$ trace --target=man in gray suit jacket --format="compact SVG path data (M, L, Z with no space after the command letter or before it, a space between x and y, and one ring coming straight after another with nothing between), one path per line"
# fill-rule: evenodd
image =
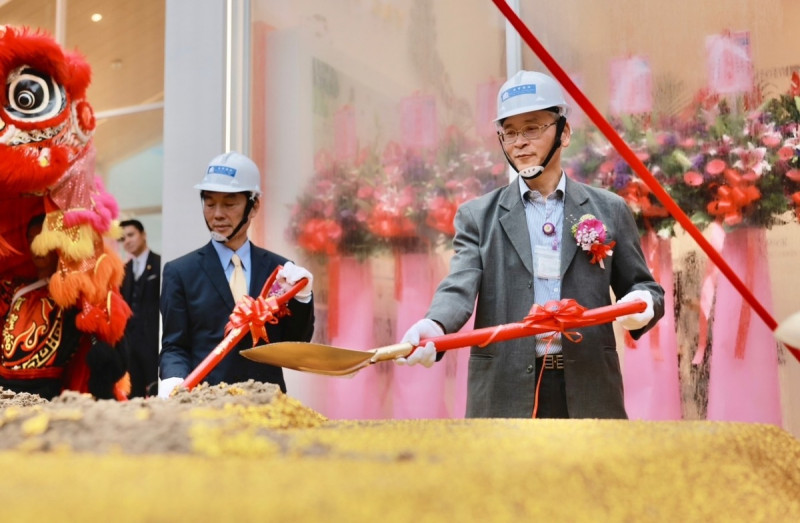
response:
M621 301L644 300L647 310L618 319L636 340L663 316L664 291L646 266L635 221L623 199L613 193L567 179L561 167L561 149L569 145L571 130L566 120L568 108L560 86L549 75L522 70L503 85L498 95L497 127L500 143L510 164L520 175L507 186L461 205L455 217L454 254L448 276L440 283L425 318L413 325L402 339L417 345L420 339L457 331L468 321L475 307L475 328L480 328L523 320L535 302L542 305L552 300L573 299L588 309L612 304L610 289ZM469 363L467 417L626 418L620 365L611 323L579 329L583 339L544 335L495 343L484 348L472 347ZM398 363L432 365L436 358L435 345L429 343Z

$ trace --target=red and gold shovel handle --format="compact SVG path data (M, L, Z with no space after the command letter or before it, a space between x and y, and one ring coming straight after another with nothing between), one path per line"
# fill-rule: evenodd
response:
M492 343L551 332L569 333L567 329L574 329L611 322L620 317L645 311L647 305L643 300L637 300L591 309L587 309L579 305L575 300L567 299L558 302L551 302L542 306L535 304L523 322L510 323L463 332L458 332L421 340L418 346L414 347L406 343L397 344L375 350L372 362L382 361L408 356L419 347L423 347L429 342L433 342L438 352L474 346L482 347ZM570 334L580 336L577 332Z
M572 329L611 322L620 317L641 312L646 309L647 305L643 300L636 300L587 310L581 307L568 316L560 315L555 310L535 318L530 316L532 321L525 321L478 329L466 332L459 332L420 341L420 346L424 346L429 341L433 341L438 352L472 346L484 346L491 343L551 332L563 332L567 329ZM574 300L562 300L563 304L574 305Z

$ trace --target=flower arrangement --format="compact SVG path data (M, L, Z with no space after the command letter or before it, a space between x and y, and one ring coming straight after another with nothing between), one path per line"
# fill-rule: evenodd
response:
M433 242L439 244L448 244L455 233L453 222L457 208L463 203L507 184L506 162L499 144L492 148L483 145L469 139L457 127L449 127L438 149L434 175L424 194L425 221L426 233Z
M336 162L327 151L322 150L315 156L315 173L304 193L299 197L292 209L287 234L288 238L311 256L351 255L364 259L376 248L376 239L368 225L369 213L373 206L372 200L379 161L370 150L362 150L352 162Z
M378 240L381 247L405 250L424 250L429 240L420 234L420 226L425 220L426 210L421 201L434 176L434 168L430 151L401 146L395 142L390 142L384 149L376 187L372 195L373 203L368 219L368 228Z
M716 220L727 228L746 226L769 227L782 222L784 213L792 206L800 219L800 102L800 80L795 72L790 92L764 103L761 89L736 97L723 97L704 91L699 92L691 104L681 115L654 120L651 115L621 117L612 122L626 141L663 187L697 226L704 227ZM654 230L663 238L672 235L675 222L646 186L608 144L593 130L575 134L578 152L565 160L565 167L570 175L584 182L610 189L624 198L635 215L641 231Z
M771 115L774 128L773 142L778 142L777 159L774 165L774 169L777 175L782 178L784 192L794 210L796 219L800 222L800 74L796 70L792 75L789 90L778 97L770 100L767 104L765 111Z
M565 169L570 176L591 185L606 188L622 196L626 201L636 217L641 230L655 230L664 235L671 234L674 221L666 210L654 196L644 182L635 175L630 167L607 141L595 129L573 134L573 143L577 142L579 153L565 159ZM671 161L670 156L675 146L675 138L664 133L657 134L652 131L649 121L644 118L623 117L613 121L615 126L623 137L631 146L638 158L644 162L663 186L669 186L669 179L659 165Z
M749 95L729 99L716 96L708 96L705 101L697 106L696 118L705 124L705 133L696 139L694 147L687 150L682 176L684 188L689 187L704 198L693 211L703 217L699 221L704 224L716 219L728 228L740 226L770 227L780 221L780 217L789 207L784 196L780 176L771 168L775 163L780 138L777 134L770 114L764 110L764 105L755 105L760 97L760 90Z
M603 261L605 258L613 254L614 240L605 245L607 231L605 225L593 215L589 214L585 214L572 226L571 231L579 247L591 256L590 261L593 264L599 264L601 268L605 269Z
M307 188L294 204L287 233L288 238L311 256L352 255L363 258L379 250L406 252L422 251L441 245L448 245L454 234L453 220L459 204L507 183L504 158L498 144L494 153L470 140L455 128L449 128L438 148L430 150L406 147L394 142L388 143L379 154L376 147L364 150L351 162L338 162L326 151L320 151L315 160L315 173Z

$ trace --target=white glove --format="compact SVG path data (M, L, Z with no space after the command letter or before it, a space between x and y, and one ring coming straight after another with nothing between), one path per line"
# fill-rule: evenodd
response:
M431 319L425 318L417 322L408 329L402 338L401 343L409 343L417 347L411 355L395 359L395 362L400 365L414 365L419 363L428 368L432 366L436 360L436 349L433 342L429 342L423 347L419 347L420 340L444 335L443 331L439 325Z
M641 312L628 315L617 318L617 320L624 329L629 330L636 330L645 327L651 321L654 316L653 300L650 292L642 290L633 290L617 301L617 303L622 303L640 300L645 301L647 305L646 309Z
M281 286L284 291L288 291L292 287L302 278L307 278L308 282L293 298L303 303L307 303L310 301L312 292L313 276L310 271L289 261L284 264L282 268L278 273L276 277L277 283Z
M185 379L178 377L171 377L159 381L158 388L158 397L164 399L168 399L175 388L182 384Z
M800 312L796 312L785 319L780 323L774 332L775 338L779 341L794 348L800 348Z

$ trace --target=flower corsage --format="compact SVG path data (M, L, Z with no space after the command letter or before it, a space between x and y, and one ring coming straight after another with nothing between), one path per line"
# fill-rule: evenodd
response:
M599 263L600 267L604 269L603 259L613 254L614 240L605 245L606 235L606 229L604 224L593 215L587 214L581 217L577 223L572 226L571 230L579 247L591 255L591 264Z

